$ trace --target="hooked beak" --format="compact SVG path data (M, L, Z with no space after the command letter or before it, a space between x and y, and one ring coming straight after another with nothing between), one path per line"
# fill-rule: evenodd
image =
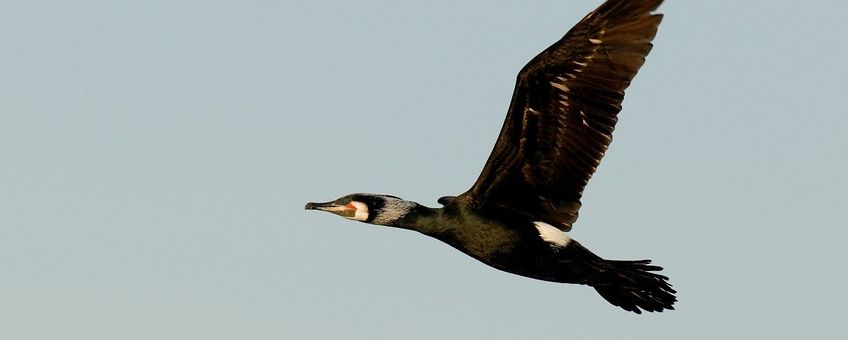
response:
M318 210L323 211L330 212L343 217L350 217L354 216L356 212L355 208L349 205L340 205L334 202L317 203L313 202L310 202L305 205L305 210Z

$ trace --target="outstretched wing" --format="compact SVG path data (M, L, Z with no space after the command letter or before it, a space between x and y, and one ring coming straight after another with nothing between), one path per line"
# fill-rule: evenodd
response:
M609 0L585 17L560 40L535 57L520 71L507 117L493 150L480 176L470 190L458 197L459 202L474 209L512 209L567 230L576 219L582 193L608 147L626 89L649 54L662 14L651 14L663 0Z

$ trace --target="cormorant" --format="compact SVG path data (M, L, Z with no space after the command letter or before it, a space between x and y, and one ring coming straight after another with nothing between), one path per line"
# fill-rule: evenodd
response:
M663 268L651 264L650 260L628 261L606 260L596 255L566 234L576 220L583 190L608 147L626 89L643 64L663 15L653 13L663 0L609 0L586 16L562 38L535 57L520 71L506 119L493 150L480 176L469 190L457 196L442 197L438 201L443 208L431 208L390 195L358 193L344 196L331 202L306 204L305 209L327 211L355 221L414 230L442 241L485 264L504 271L541 280L592 286L606 301L636 314L642 311L658 312L673 308L676 298L667 277L656 273Z

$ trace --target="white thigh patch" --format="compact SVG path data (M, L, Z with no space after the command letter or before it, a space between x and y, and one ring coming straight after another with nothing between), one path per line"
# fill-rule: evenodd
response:
M555 227L551 225L541 221L533 222L535 226L539 232L541 238L545 241L549 242L552 246L559 247L565 247L570 243L571 239L566 233Z

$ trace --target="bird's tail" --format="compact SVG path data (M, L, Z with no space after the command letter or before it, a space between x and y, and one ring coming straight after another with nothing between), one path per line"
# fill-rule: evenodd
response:
M629 261L617 261L599 259L591 261L598 273L589 283L605 300L625 310L640 314L642 310L653 312L661 312L665 309L674 310L673 305L677 300L675 296L676 291L669 285L667 277L653 272L661 271L662 267L651 265L651 260Z

